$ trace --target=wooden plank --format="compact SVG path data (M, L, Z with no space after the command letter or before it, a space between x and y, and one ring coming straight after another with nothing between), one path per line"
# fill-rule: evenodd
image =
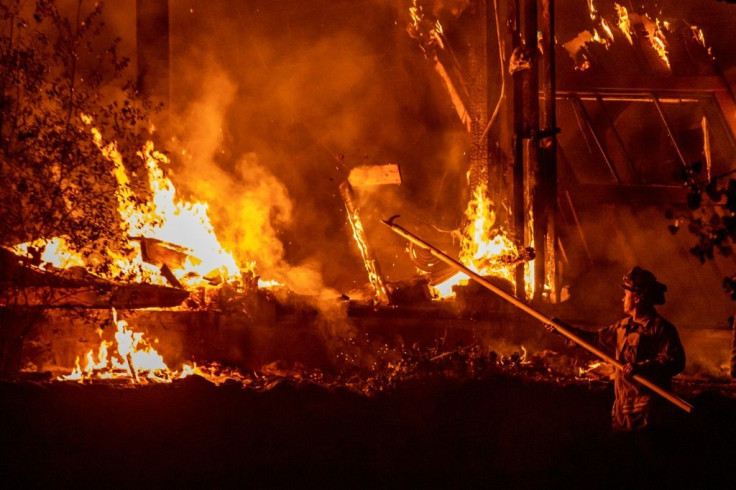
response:
M0 284L0 307L28 307L61 308L77 307L86 308L132 308L171 307L180 305L190 294L186 291L169 287L147 284L135 284L127 285L101 284L73 287L47 287L41 286L15 287L9 283Z

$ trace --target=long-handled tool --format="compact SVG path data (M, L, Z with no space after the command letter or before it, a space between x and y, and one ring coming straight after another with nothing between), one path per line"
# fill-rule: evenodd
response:
M414 244L428 251L437 258L466 275L499 296L545 324L552 325L561 334L573 342L594 354L617 369L623 370L623 365L609 355L585 341L554 320L542 314L514 296L502 290L478 274L395 223L396 216L381 221L388 226L396 233ZM688 413L692 411L692 405L648 380L640 375L634 374L632 378L642 385L648 388Z

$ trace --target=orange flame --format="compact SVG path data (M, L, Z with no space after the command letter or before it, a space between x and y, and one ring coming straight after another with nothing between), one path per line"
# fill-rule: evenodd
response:
M644 17L650 22L645 22L645 27L649 35L649 41L656 52L668 68L670 68L670 62L668 56L666 38L662 28L667 29L667 22L663 23L658 18L653 21L647 16Z
M71 249L63 237L56 237L48 240L41 239L16 245L12 247L12 251L18 255L29 257L32 255L31 250L33 248L40 250L41 254L40 258L41 262L40 269L47 270L49 265L58 268L67 268L77 266L84 266L85 262L81 254Z
M699 43L706 49L709 56L714 59L712 53L712 47L707 46L703 30L698 27L693 25L694 26L690 26L694 39Z
M95 356L94 349L90 349L85 356L86 361L85 368L81 369L79 356L75 361L75 367L69 375L60 376L57 380L82 382L93 379L128 379L132 382L140 383L144 380L155 382L170 382L176 374L171 372L160 354L143 339L143 334L129 329L126 321L117 319L117 312L113 309L112 314L117 330L114 336L117 347L115 352L111 355L109 350L114 343L102 340Z
M412 5L409 9L411 19L411 23L407 26L407 30L412 37L420 40L423 44L422 48L426 50L427 47L438 46L441 50L445 47L442 38L443 30L442 26L438 20L433 21L425 15L423 7L417 4L417 0L413 0ZM424 45L426 42L426 48Z
M647 32L647 40L658 56L664 63L669 70L670 64L667 41L665 31L669 29L669 23L655 18L654 20L646 14L629 13L627 9L618 3L614 3L616 14L616 24L619 30L631 45L635 44L632 36L637 33L632 28L632 23L642 25ZM592 0L588 0L588 7L591 19L595 25L592 30L585 30L581 32L574 38L562 44L576 63L575 69L583 71L590 67L590 61L586 53L590 43L602 44L607 50L615 39L613 30L606 19L597 11ZM701 38L694 28L693 32L700 43Z
M593 0L588 0L588 8L591 19L591 20L595 21L598 13L594 5L594 4Z
M461 263L478 274L485 276L495 276L505 279L513 286L515 282L515 263L519 257L518 247L507 237L501 229L494 227L496 218L492 203L487 194L487 185L481 184L475 190L466 210L466 215L468 222L463 234L459 259ZM453 286L467 284L469 279L461 272L441 283L432 286L432 295L438 298L454 297Z
M115 142L104 144L100 131L92 125L92 117L82 114L81 119L88 126L93 139L105 158L113 164L112 172L118 184L116 191L119 213L121 217L120 232L126 236L142 236L173 244L185 251L188 256L183 264L167 264L180 282L187 286L198 286L206 284L203 278L218 273L222 279L240 278L240 270L233 256L221 247L207 213L208 207L206 203L185 201L178 198L173 184L160 167L169 163L165 155L155 150L149 141L137 155L145 162L152 198L147 202L143 202L135 196L120 153ZM16 245L13 250L20 255L31 256L31 247L43 249L41 260L56 267L85 266L88 262L78 253L71 249L62 237ZM162 284L166 283L158 268L143 261L140 252L132 257L125 257L108 249L107 255L112 264L107 275L112 278L123 274L136 280ZM137 241L129 241L130 248L139 249ZM255 266L251 262L250 269Z
M374 290L375 295L374 300L376 304L388 304L388 295L386 287L378 271L378 267L375 260L370 258L364 229L357 211L351 212L348 208L348 217L353 231L353 235L358 246L367 272L368 272L369 281Z
M625 7L620 5L616 2L615 7L617 13L618 19L617 25L622 34L625 36L629 43L633 45L632 33L631 26L631 22L629 16L628 11Z

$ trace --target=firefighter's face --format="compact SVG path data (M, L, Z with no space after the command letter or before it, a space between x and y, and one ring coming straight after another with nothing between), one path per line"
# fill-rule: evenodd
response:
M636 294L624 288L623 307L624 313L628 314L632 314L634 311L637 303L638 303Z

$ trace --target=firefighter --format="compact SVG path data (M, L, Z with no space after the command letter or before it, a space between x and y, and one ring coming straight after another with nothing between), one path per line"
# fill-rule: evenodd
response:
M612 325L593 332L570 327L574 333L591 344L612 353L613 357L623 365L623 370L616 372L614 379L615 402L612 411L612 427L614 431L635 431L649 427L655 427L664 425L666 409L658 396L632 379L631 375L638 374L669 391L672 377L681 372L685 366L685 354L676 328L657 313L655 306L665 303L666 285L658 281L652 272L636 266L625 275L621 285L624 290L623 309L626 316ZM554 327L550 325L546 328L554 332Z

